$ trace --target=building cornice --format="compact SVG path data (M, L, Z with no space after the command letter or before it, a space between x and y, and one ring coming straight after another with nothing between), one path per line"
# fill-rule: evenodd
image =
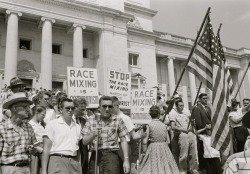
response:
M92 12L90 13L96 12L94 13L101 14L107 16L120 17L126 20L126 21L130 21L134 16L130 14L122 12L118 10L102 6L91 4L83 2L71 0L65 1L67 0L37 0L35 1L40 1L49 4L53 4L59 6L61 6L69 8L80 11L85 10Z
M139 6L124 2L124 6L125 10L135 10L135 11L143 13L149 16L154 17L157 13L157 11L147 8Z
M158 38L157 37L157 35L153 32L148 31L140 29L129 27L128 28L128 33L135 34L142 36L146 37L144 36L150 37L154 39Z
M156 31L153 32L157 35L159 36L156 38L156 42L166 43L175 45L177 46L192 47L194 43L194 40L189 38L175 35L168 33ZM225 53L225 55L237 58L240 58L242 54L243 55L250 54L250 49L245 48L241 48L237 50L238 49L234 49L227 47L224 46L223 48Z

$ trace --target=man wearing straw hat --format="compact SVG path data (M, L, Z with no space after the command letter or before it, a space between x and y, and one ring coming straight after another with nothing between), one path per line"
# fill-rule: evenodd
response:
M4 174L12 174L16 173L20 174L24 174L30 173L29 162L30 162L30 158L29 154L30 150L34 147L35 142L37 141L33 130L30 124L28 124L30 113L30 105L33 103L26 97L25 93L15 93L9 97L3 104L3 108L11 110L11 118L0 124L0 155L1 153L0 160L1 169L0 171ZM38 147L34 148L38 150Z

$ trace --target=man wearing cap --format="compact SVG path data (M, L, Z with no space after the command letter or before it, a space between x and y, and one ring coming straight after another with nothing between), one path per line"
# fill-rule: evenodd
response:
M16 77L15 77L11 79L10 82L10 86L7 88L12 89L10 90L14 93L20 92L24 92L25 90L24 91L25 85L20 78Z
M25 93L15 93L9 97L3 104L3 108L11 110L11 118L4 122L0 123L0 155L1 153L0 160L1 169L0 171L4 174L13 174L15 173L20 174L24 174L30 173L29 163L30 159L29 150L34 147L34 143L37 141L33 130L30 124L28 124L30 113L30 105L33 103L26 97ZM41 150L37 146L35 149Z
M74 104L72 100L68 98L63 98L59 104L60 108L61 116L57 119L52 120L47 124L45 128L47 135L43 138L44 148L42 158L42 174L48 174L46 173L53 174L57 173L66 174L82 174L81 165L77 157L77 152L79 149L79 142L81 139L81 126L77 124L72 118L75 108Z

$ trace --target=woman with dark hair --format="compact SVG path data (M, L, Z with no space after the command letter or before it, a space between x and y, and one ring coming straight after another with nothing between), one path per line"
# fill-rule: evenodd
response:
M139 173L142 174L165 174L169 173L174 174L179 174L179 171L177 165L169 148L168 145L170 142L167 131L167 126L159 120L160 114L160 109L159 107L154 105L150 109L149 114L151 115L152 119L147 128L147 136L146 138L142 140L143 159L142 160L139 167Z

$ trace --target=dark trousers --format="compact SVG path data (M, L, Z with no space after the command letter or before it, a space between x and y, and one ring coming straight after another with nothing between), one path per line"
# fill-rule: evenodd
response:
M221 163L219 158L204 158L205 162L205 164L206 174L222 174L223 170L222 172L221 166Z
M249 136L249 132L248 132L247 128L246 128L242 126L234 128L234 134L236 141L237 152L241 152L244 151L244 146L248 136Z
M98 155L98 162L97 164L99 168L99 174L120 174L120 158L118 154L118 151L114 151L112 152L99 152ZM96 152L92 152L89 165L89 170L88 174L94 174L95 172L95 158Z
M198 139L197 140L197 144L198 148L197 146L198 152L198 156L199 166L199 170L206 170L206 162L203 156L204 154L204 150L203 141L202 141Z
M174 158L178 167L179 167L179 159L180 151L178 142L179 140L179 134L181 133L174 132L173 138L171 142L171 150Z
M82 174L87 174L88 170L88 155L89 157L88 152L88 147L83 145L82 142L82 140L80 140L79 144L79 148L81 156L81 162L82 170Z

